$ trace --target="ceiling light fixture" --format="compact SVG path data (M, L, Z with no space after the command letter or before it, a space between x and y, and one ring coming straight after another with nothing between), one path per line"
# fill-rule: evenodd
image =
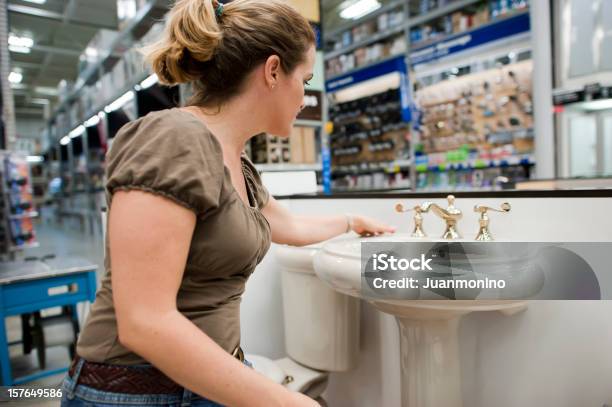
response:
M340 6L340 17L344 19L351 19L355 20L360 18L378 9L382 6L379 0L358 0L356 1L347 1L343 2Z
M71 138L75 138L80 136L85 132L85 128L83 125L79 125L79 126L71 131L68 135Z
M17 53L27 54L31 53L31 48L21 46L9 45L9 51Z
M146 89L151 87L157 83L158 83L158 78L157 74L152 74L140 83L139 85L141 88L142 89Z
M9 36L8 43L10 46L23 47L31 48L34 44L34 42L32 38L23 36L23 37L18 36L14 34L10 34Z
M70 143L71 139L69 136L65 136L60 140L60 144L62 145L66 145Z
M97 126L100 122L100 118L98 115L94 115L89 119L84 122L84 126L87 127L92 127Z
M22 74L18 72L13 71L9 73L8 79L11 84L17 84L21 83L23 79L23 75Z
M57 96L58 92L56 88L50 87L40 87L40 86L34 88L35 93L43 95L52 96Z
M23 1L37 4L41 5L46 3L47 0L23 0Z
M127 103L133 100L135 95L133 91L128 91L120 97L110 104L104 108L105 113L110 113L121 108L122 107Z

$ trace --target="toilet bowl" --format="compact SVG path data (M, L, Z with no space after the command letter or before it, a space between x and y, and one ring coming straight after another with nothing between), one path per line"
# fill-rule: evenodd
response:
M320 244L302 247L276 246L276 257L281 269L282 296L284 319L285 342L287 357L274 360L258 355L245 355L246 359L253 364L254 369L274 381L293 391L300 392L314 399L319 399L326 388L330 372L344 372L354 368L358 365L359 343L359 299L341 294L330 288L317 277L314 271L313 262L314 255L319 251Z

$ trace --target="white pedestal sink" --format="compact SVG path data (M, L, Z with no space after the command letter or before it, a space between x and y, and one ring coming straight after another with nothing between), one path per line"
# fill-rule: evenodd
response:
M402 386L402 407L462 407L460 366L458 348L458 329L460 318L468 313L480 311L498 311L505 315L510 315L527 309L525 301L470 300L391 300L367 298L361 292L361 242L411 242L436 241L436 239L418 239L402 234L372 238L352 238L327 242L314 258L315 273L336 290L368 301L381 311L395 316L400 328L400 347Z

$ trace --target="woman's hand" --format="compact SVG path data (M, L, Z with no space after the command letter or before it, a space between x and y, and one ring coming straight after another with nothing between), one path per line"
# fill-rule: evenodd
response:
M362 236L376 236L380 235L384 233L395 233L396 229L395 227L384 224L374 219L358 215L350 215L351 220L350 224L351 230Z

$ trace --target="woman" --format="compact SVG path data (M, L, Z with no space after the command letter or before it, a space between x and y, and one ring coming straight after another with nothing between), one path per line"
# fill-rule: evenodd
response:
M247 366L240 357L239 304L246 280L269 248L270 240L281 244L305 245L325 240L352 230L361 234L380 234L393 229L361 216L293 216L265 191L255 167L242 152L250 137L264 132L288 137L293 122L303 105L304 85L311 79L315 57L315 37L306 19L279 0L237 0L224 6L212 0L178 0L171 11L163 39L148 49L148 57L162 84L193 83L195 94L188 107L152 113L121 128L107 157L107 199L109 212L105 267L107 273L77 344L77 356L64 382L63 406L129 405L258 406L318 406L316 402L270 381Z

